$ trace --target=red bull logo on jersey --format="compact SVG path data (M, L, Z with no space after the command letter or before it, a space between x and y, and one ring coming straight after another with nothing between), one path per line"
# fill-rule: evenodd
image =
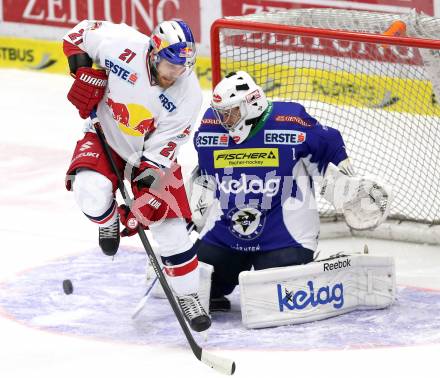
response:
M125 134L132 136L143 136L152 133L155 129L154 118L152 112L148 109L138 104L126 104L115 102L111 98L107 98L106 103L110 109L113 117L118 124L119 129Z

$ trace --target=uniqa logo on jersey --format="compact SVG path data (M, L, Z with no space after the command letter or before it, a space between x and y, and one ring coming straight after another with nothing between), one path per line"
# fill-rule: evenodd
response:
M254 239L260 235L264 227L265 219L264 213L257 208L248 206L250 207L238 208L234 208L228 212L227 216L230 220L230 225L229 229L232 234L237 237L244 240L250 240Z
M320 305L332 304L335 309L339 309L343 307L344 303L343 283L338 283L333 286L325 286L321 287L315 292L314 284L313 281L307 281L307 290L296 290L298 291L289 290L280 284L277 284L278 301L279 305L279 311L283 312L285 308L288 310L302 310L311 307L316 307Z
M229 194L237 194L241 193L248 194L252 193L255 194L263 194L269 197L273 197L278 193L280 186L280 178L276 177L265 180L260 179L256 175L256 178L249 179L243 172L238 180L231 177L223 176L222 180L217 172L215 175L217 186L221 192Z

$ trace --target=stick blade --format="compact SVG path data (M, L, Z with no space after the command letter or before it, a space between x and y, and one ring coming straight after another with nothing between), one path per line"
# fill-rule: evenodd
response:
M201 358L200 360L207 365L217 371L223 374L228 375L233 375L236 367L235 362L227 358L221 357L213 354L206 351L202 350Z
M151 292L158 280L158 279L159 278L155 277L144 296L139 302L134 311L131 317L134 321L140 313L144 308L145 307L148 300Z
M142 311L144 308L148 299L147 295L146 297L145 295L140 301L136 307L131 317L134 321Z

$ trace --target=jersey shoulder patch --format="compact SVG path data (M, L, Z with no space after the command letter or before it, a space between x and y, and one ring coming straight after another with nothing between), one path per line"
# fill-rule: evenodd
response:
M309 129L315 127L318 122L306 112L304 106L298 103L292 102L275 102L274 105L275 105L272 114L272 123L274 127L290 128L294 127L305 128Z
M210 131L218 130L219 131L224 131L226 130L222 127L220 122L213 112L212 108L208 108L205 113L200 123L200 129L206 130L210 129Z

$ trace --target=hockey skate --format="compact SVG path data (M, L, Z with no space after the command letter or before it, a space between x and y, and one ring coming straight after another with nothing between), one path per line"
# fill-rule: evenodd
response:
M211 324L211 320L202 306L198 297L198 294L194 293L193 294L177 296L178 302L186 319L193 330L197 332L202 332L208 329Z
M117 253L120 241L120 236L119 217L117 217L114 223L107 227L99 227L99 245L105 255L109 256L113 256Z

